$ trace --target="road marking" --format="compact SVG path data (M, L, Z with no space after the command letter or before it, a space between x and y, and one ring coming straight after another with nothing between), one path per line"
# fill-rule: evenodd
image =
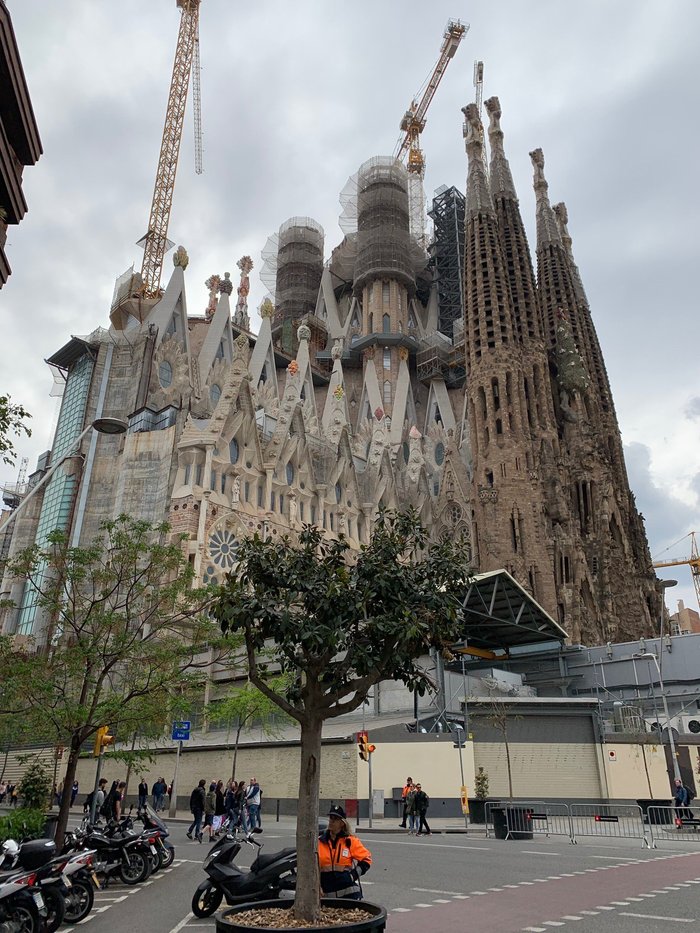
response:
M623 857L618 855L614 856L592 855L588 857L599 859L611 860L619 862L624 861L635 862L648 861L649 859L640 860L640 859L628 857Z
M610 911L615 909L614 907L603 905L596 905L596 909L600 911Z
M426 889L415 887L411 889L421 893L429 893L440 894L445 895L466 897L468 895L462 895L455 892L436 889Z
M583 918L579 916L573 915L565 915L561 918L564 920L573 921L581 921Z
M610 902L612 905L619 906L630 906L629 902L627 901L612 901Z
M401 841L389 840L377 838L372 840L372 845L376 847L376 844L410 846L411 848L423 846L428 846L432 848L440 847L443 848L458 849L462 851L484 851L493 852L495 847L486 847L474 846L469 844L465 845L455 845L440 843L420 843L413 841Z
M539 850L520 850L523 854L546 855L552 855L561 856L561 853L555 852L548 850L543 851Z
M173 928L168 933L177 933L181 930L187 925L190 920L194 919L194 915L192 912L188 912L188 914Z
M429 908L433 906L432 904L419 903L414 905L412 905L416 908Z
M530 926L524 929L524 933L546 933L546 928L542 927L536 927Z
M391 912L410 912L410 908L397 907L391 909ZM177 933L177 931L173 930L174 931L170 931L170 933Z
M580 913L585 915L588 916L597 916L599 915L599 911L593 910L581 910Z
M652 919L662 921L681 922L692 923L696 922L694 918L682 918L665 916L651 915L647 915L638 913L626 912L620 912L620 916L625 916L644 919Z
M556 927L565 925L563 922L559 921L543 921L544 925L547 926L556 926Z
M435 900L434 898L434 903L438 903L443 904L450 903L450 900L442 898L436 898Z

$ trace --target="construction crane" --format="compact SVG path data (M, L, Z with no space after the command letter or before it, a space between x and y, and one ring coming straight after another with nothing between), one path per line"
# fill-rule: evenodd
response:
M201 111L201 68L200 55L199 36L198 29L194 39L194 49L192 73L193 114L195 158L195 168L196 174L203 174L202 155L202 134Z
M691 571L691 575L695 589L697 602L700 608L700 554L697 543L696 536L696 532L693 531L665 549L664 553L675 547L687 538L690 538L690 557L660 561L653 561L653 568L662 568L678 566L689 566Z
M160 294L160 284L164 257L169 245L167 234L172 203L189 84L195 50L198 46L199 9L201 0L175 0L181 11L181 17L159 158L147 232L139 243L145 247L141 273L142 283L141 294L146 298L157 298ZM199 151L201 164L201 121L195 112L195 153ZM197 110L199 83L196 75L195 106Z
M400 122L400 127L404 135L399 139L394 156L401 161L407 156L407 169L409 173L409 205L411 232L420 244L424 241L423 179L425 171L425 161L420 145L420 136L425 127L428 108L450 61L454 56L462 38L470 26L457 20L449 20L445 29L439 58L426 84L420 100L414 99Z

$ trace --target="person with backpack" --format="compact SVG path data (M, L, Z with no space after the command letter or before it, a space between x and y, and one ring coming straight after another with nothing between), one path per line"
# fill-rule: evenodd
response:
M690 804L695 797L695 794L688 786L684 785L681 779L676 779L674 790L674 806L677 812L677 817L682 820L692 819L692 812L690 808Z
M206 794L205 789L206 783L205 779L201 779L191 793L189 804L190 811L194 818L188 829L186 834L189 839L193 839L193 836L200 844L202 841L202 818L204 814Z
M97 812L102 817L108 821L114 818L115 810L115 804L118 791L118 783L115 779L112 784Z
M88 814L91 809L93 798L96 798L95 811L98 815L99 813L105 798L105 790L107 782L107 779L101 778L99 782L97 791L92 791L87 795L83 805L83 810L84 814Z
M206 794L205 798L204 815L204 828L201 835L208 829L209 842L213 841L213 826L216 809L216 782L212 782L209 786L209 790Z

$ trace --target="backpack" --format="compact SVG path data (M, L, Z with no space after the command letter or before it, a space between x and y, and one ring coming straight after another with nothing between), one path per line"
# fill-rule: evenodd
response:
M689 787L687 785L683 785L685 790L687 794L689 804L696 797L696 793Z
M110 820L114 816L114 812L116 799L116 793L110 791L106 796L104 801L100 809L100 815Z
M93 789L86 797L84 804L84 809L87 809L91 807L95 795L95 791Z

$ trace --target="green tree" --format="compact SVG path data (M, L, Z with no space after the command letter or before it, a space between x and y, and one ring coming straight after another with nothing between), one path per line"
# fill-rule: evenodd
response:
M0 462L12 465L15 461L14 443L10 435L19 436L24 435L31 436L31 431L23 422L32 416L21 405L12 403L10 395L0 395Z
M52 781L46 768L37 760L29 764L22 777L19 787L19 792L22 798L22 806L29 809L42 810L50 804Z
M206 711L208 719L215 723L226 724L234 730L234 746L232 762L231 780L235 777L238 750L242 731L249 728L254 724L260 727L266 736L274 737L279 734L280 727L285 720L290 722L290 717L267 695L255 686L248 680L245 685L223 699L210 704ZM275 692L284 691L289 678L276 678L268 682L268 686Z
M319 878L316 852L323 722L360 707L373 685L382 680L397 680L421 695L434 685L417 660L431 648L443 650L460 636L461 599L469 579L468 554L464 541L431 542L414 512L394 514L380 513L369 544L354 552L343 537L330 541L315 527L305 526L295 543L288 538L263 540L257 535L244 541L238 551L238 564L222 588L213 612L224 632L235 631L244 637L250 681L301 726L301 754L297 827L298 875L294 912L298 920L314 921L319 913ZM290 678L283 690L275 691L266 680L270 664Z
M63 531L51 534L45 547L30 547L11 563L12 573L24 576L51 627L48 645L40 653L15 647L11 638L0 639L0 712L40 724L52 743L65 745L68 753L64 784L68 788L74 781L78 759L84 745L92 741L98 728L108 724L116 738L128 742L135 731L144 724L165 724L188 690L200 687L203 674L213 661L225 660L228 645L207 613L213 588L193 589L193 570L167 525L155 525L123 516L103 524L101 537L90 547L71 547ZM69 813L70 794L64 794L57 827L57 841L61 844Z

